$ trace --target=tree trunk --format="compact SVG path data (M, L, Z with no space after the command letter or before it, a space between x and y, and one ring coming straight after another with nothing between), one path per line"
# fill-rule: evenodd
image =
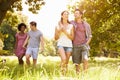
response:
M12 5L15 4L13 3L19 0L0 0L0 24L1 24L8 10L10 10Z
M7 11L8 10L4 11L0 10L0 24L1 24L4 18Z

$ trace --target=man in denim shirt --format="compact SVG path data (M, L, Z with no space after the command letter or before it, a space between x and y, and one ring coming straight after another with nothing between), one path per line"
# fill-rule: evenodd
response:
M73 42L73 51L72 58L74 65L75 63L76 69L76 73L79 73L80 71L80 63L83 62L83 70L84 68L85 72L88 67L88 60L89 48L90 50L89 44L91 40L92 37L90 25L86 22L82 20L82 17L83 13L78 9L76 9L74 13L75 19L75 20L70 22L74 25L75 29L75 36Z

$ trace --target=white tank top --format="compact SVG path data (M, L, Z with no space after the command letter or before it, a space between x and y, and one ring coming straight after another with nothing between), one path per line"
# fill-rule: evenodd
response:
M72 40L67 37L67 35L62 32L61 34L60 32L60 36L58 40L57 41L57 46L70 47L72 47ZM72 27L73 29L73 25L72 24L68 24L68 25L65 30L68 31L66 32L70 34L71 32ZM57 30L58 29L63 26L57 26Z

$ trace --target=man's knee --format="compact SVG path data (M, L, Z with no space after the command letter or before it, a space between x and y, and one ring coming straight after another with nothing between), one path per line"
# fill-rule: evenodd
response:
M29 60L30 56L31 55L26 54L26 59Z

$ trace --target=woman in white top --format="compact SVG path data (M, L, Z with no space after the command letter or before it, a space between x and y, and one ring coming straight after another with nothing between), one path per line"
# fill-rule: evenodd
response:
M73 25L69 23L68 18L69 12L67 11L63 11L61 14L61 20L62 21L58 22L58 24L55 29L55 40L57 40L58 53L60 54L61 60L61 69L63 73L65 73L67 69L67 65L69 61L70 55L71 57L72 47L72 41L74 37L74 29Z

